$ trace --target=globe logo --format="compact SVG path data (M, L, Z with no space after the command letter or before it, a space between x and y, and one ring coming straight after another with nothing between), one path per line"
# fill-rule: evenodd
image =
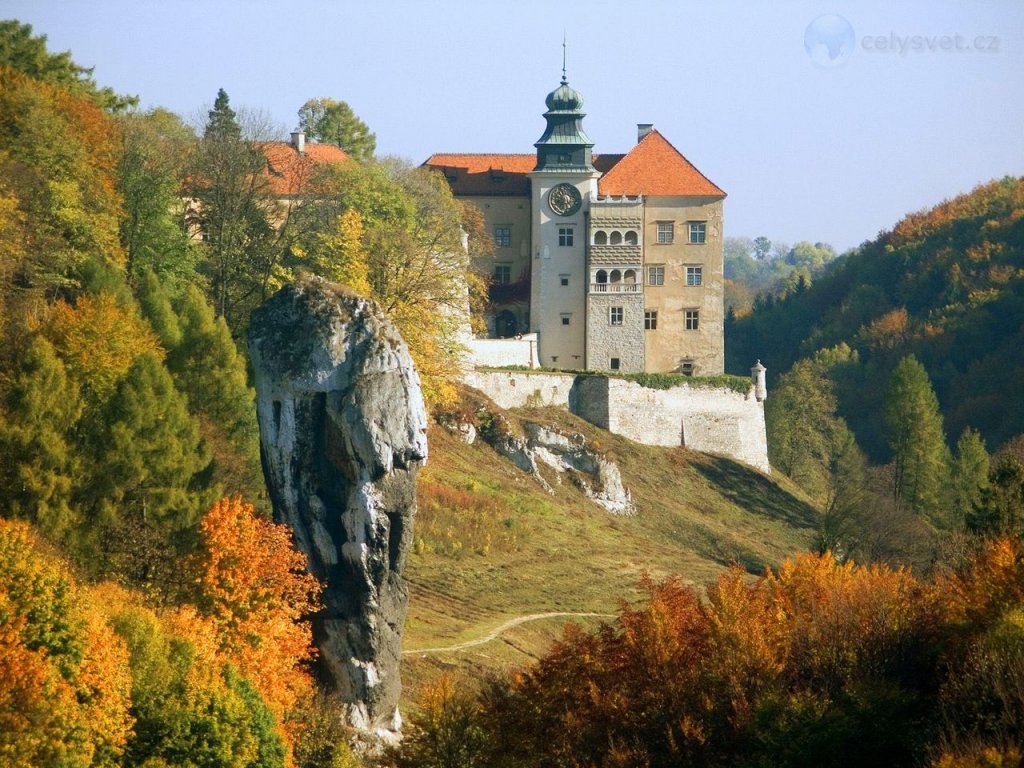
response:
M815 64L823 68L836 68L842 66L850 58L855 46L855 36L853 28L846 19L838 15L823 15L816 18L807 26L804 36L804 45L808 55Z

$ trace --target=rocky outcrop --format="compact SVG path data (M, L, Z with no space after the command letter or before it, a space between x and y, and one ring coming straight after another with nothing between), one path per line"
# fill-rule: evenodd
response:
M398 730L399 667L401 635L407 609L407 589L401 577L412 535L416 473L427 457L426 415L419 382L405 343L375 303L314 277L286 287L253 313L248 339L255 380L263 465L276 519L292 527L298 545L308 556L310 570L325 583L324 610L313 622L322 668L345 707L350 724L363 731Z
M481 422L480 436L499 453L520 469L531 474L544 489L553 494L553 489L540 470L541 464L553 470L556 483L567 477L594 503L615 514L632 516L636 510L629 491L625 488L617 465L587 446L585 436L578 434L566 435L556 428L525 420L521 422L522 433L518 435L505 415L485 410L476 415ZM463 433L462 425L458 425L457 432Z

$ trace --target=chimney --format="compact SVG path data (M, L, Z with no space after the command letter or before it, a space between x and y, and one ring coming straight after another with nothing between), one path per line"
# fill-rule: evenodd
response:
M653 123L638 123L637 125L638 143L644 139L648 135L653 131Z
M300 155L304 155L305 149L305 135L303 131L298 129L291 133L291 144Z

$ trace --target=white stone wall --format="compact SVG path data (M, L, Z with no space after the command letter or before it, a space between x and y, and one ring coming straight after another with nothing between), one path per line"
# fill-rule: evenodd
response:
M683 385L667 390L646 388L634 382L591 375L518 372L474 372L466 375L466 383L483 391L502 408L563 406L599 427L641 443L669 447L682 445L703 452L723 454L770 474L763 405L754 398L753 388L744 395L728 389L712 389Z
M465 343L475 365L486 367L524 366L530 368L540 368L540 363L537 354L537 334L525 334L521 338L507 339L469 339Z
M512 371L489 372L472 371L464 376L465 383L484 392L499 406L503 408L559 406L568 408L571 391L577 376L570 374L518 372Z

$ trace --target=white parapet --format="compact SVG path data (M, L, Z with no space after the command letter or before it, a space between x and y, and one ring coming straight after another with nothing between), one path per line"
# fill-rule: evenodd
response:
M520 366L531 369L541 367L538 356L537 333L530 333L513 338L501 339L470 339L465 342L475 365L485 367L501 367Z

